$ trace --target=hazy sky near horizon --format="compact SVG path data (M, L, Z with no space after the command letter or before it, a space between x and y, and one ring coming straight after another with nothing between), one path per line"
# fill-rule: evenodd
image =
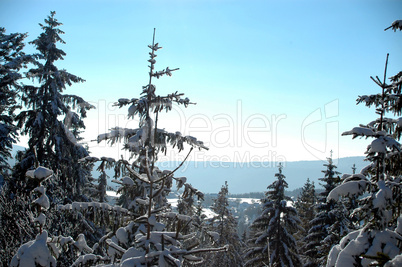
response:
M204 141L211 150L194 153L191 160L256 161L308 160L325 159L333 149L335 157L363 155L369 140L351 140L350 136L342 137L340 133L377 118L373 110L356 104L357 95L379 93L379 88L370 80L370 76L383 77L386 54L390 52L388 76L393 75L401 70L402 54L402 32L384 31L395 19L402 19L402 1L393 0L317 1L130 1L83 0L54 1L1 0L0 5L0 26L5 27L8 32L29 32L26 41L33 41L41 32L39 24L54 10L63 31L66 44L58 46L68 53L64 61L58 62L57 66L85 79L85 83L72 85L65 93L79 95L98 108L89 112L84 137L94 155L118 157L121 153L115 148L89 141L113 126L136 127L137 121L126 121L127 109L117 109L111 105L120 98L138 97L144 85L148 82L148 46L152 41L152 30L156 27L156 40L164 48L158 51L156 69L181 68L170 77L163 77L155 81L158 94L162 95L177 91L182 92L197 104L186 109L174 107L171 114L161 114L159 125L167 130L191 134ZM168 159L176 159L176 154L167 154ZM27 51L33 52L31 45L27 45Z

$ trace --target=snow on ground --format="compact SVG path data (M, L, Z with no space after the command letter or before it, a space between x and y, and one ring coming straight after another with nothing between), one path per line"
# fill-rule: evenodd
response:
M173 207L177 207L178 203L178 198L169 198L167 199L169 204Z
M206 215L207 218L211 218L217 215L217 214L210 209L203 208L203 214Z
M255 204L261 204L261 199L253 198L229 198L227 199L231 202L236 202L240 200L239 204L245 203L250 205ZM294 203L291 201L287 201L287 206L293 206Z
M240 200L240 204L243 203L252 204L256 203L260 203L260 199L254 198L228 198L229 201L231 201L235 202L239 200Z
M211 209L205 208L203 208L203 214L206 215L207 218L211 218L215 216L216 216L216 212L215 214ZM173 207L171 208L176 208L178 203L178 198L168 198L168 203Z
M115 205L117 200L120 196L121 195L116 192L117 191L113 191L109 190L111 191L106 191L107 202L111 205Z
M114 191L106 191L107 196L111 197L115 197L116 198L120 197L120 194L116 194L118 193Z

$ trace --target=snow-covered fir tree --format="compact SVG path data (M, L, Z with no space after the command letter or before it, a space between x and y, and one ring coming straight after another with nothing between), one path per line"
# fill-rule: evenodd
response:
M0 199L2 203L1 211L2 244L6 244L1 254L3 263L7 264L15 250L21 244L35 236L35 232L30 222L32 216L30 210L26 208L31 200L32 191L36 186L32 179L26 178L27 171L33 169L39 164L55 170L55 174L45 182L50 202L49 211L46 222L50 234L60 232L69 235L78 229L76 225L77 218L67 217L56 211L56 205L76 198L87 199L82 193L82 189L87 181L86 177L90 169L80 166L79 159L89 154L78 142L80 140L78 133L84 126L82 119L92 106L78 96L62 94L65 88L76 82L82 82L82 79L56 67L55 62L64 58L65 53L55 46L59 43L64 43L60 36L63 32L57 27L61 25L55 18L55 12L51 12L44 25L40 24L44 32L31 42L39 53L29 58L31 69L24 75L33 80L28 84L23 84L18 88L20 92L22 101L25 106L16 117L18 127L22 133L29 136L28 149L17 156L18 163L14 167L12 176L7 181L6 186L2 188ZM17 73L12 77L17 78ZM15 65L20 61L16 60ZM64 120L59 119L64 116Z
M27 63L33 61L33 57L24 53L23 49L25 45L23 40L26 38L27 34L16 33L6 34L6 29L1 27L0 28L0 176L4 176L9 173L10 167L6 160L12 156L10 152L13 145L17 139L17 128L14 124L15 115L15 111L18 107L17 102L18 91L21 87L20 80L24 77L20 72L22 68L26 67Z
M311 182L309 177L306 182L302 188L302 190L300 194L295 202L295 207L297 211L299 217L301 221L301 227L304 229L299 230L296 235L299 252L301 259L305 266L308 266L308 263L314 262L313 256L306 253L307 252L305 238L307 235L310 228L310 222L314 219L316 215L316 211L314 208L317 203L317 199L314 182Z
M250 235L248 242L248 247L245 254L245 266L300 266L301 262L297 248L296 240L293 235L300 230L300 221L295 208L287 203L292 200L285 195L285 189L288 185L282 172L283 165L279 164L279 172L275 174L276 179L272 184L268 186L268 190L266 193L266 198L262 200L262 214L252 223Z
M210 231L218 234L217 238L215 241L218 246L230 245L227 252L221 252L211 255L209 262L211 266L243 266L242 251L244 245L237 232L237 221L229 208L228 196L229 192L227 181L220 191L211 208L211 209L216 215L209 220L210 226Z
M305 263L309 266L323 266L326 264L327 256L333 244L339 242L340 239L349 232L350 222L347 217L347 212L342 202L338 202L333 200L327 202L327 196L340 182L340 173L336 170L337 166L333 163L332 154L327 160L328 162L322 165L327 168L321 172L325 173L323 178L318 179L324 183L320 184L324 187L324 191L319 194L317 203L315 207L316 211L316 215L314 219L310 221L308 233L305 239L305 245L303 248L307 257L311 260Z
M330 252L327 266L344 266L348 264L355 266L402 266L402 218L400 212L401 179L400 172L400 165L401 145L393 137L399 137L400 122L402 118L397 119L386 117L390 110L396 117L401 115L402 108L400 104L401 96L402 72L390 78L390 83L387 83L386 75L388 63L388 55L387 55L384 74L382 81L378 76L370 78L382 89L380 94L358 96L357 103L363 103L369 107L373 105L376 109L377 119L365 125L361 125L343 133L343 135L350 135L354 138L360 136L373 139L366 149L366 159L371 163L359 173L352 175L344 180L342 184L333 189L328 196L328 200L338 200L343 197L359 197L358 206L351 215L358 215L360 220L360 229L353 231L343 238ZM390 26L395 30L402 28L400 21L396 21Z
M193 216L192 215L191 228L192 232L195 232L196 234L195 238L200 247L218 247L217 240L218 236L217 232L213 232L210 228L211 224L204 211L205 209L203 205L203 201L199 201L195 208L195 212ZM204 262L195 265L204 266L211 266L213 257L216 254L203 254ZM185 260L183 266L194 266L194 263Z
M99 178L95 179L91 177L88 177L90 183L88 183L86 188L84 188L84 193L88 195L93 201L97 201L102 203L107 201L106 194L106 190L108 189L107 180L108 176L106 173L106 169L110 169L114 167L115 163L115 159L107 157L102 157L100 158L88 156L78 161L88 168L88 167L92 166L98 163L97 171L100 173Z
M359 228L360 226L360 221L362 220L357 213L354 213L354 209L358 208L358 202L359 196L355 195L352 196L352 195L346 198L342 198L341 201L343 204L345 208L348 215L348 219L350 222L350 230L354 230ZM352 174L344 173L340 179L340 183L341 185L344 181L349 179L349 177L356 174L356 170L355 163L352 167Z
M28 148L19 159L14 171L14 185L24 183L26 171L34 166L34 150L36 150L36 159L42 165L54 170L58 173L57 180L52 181L54 188L51 198L67 199L73 199L82 194L82 189L87 181L86 177L90 172L79 164L78 160L88 155L86 149L78 143L80 130L85 128L82 118L86 117L87 111L94 107L77 95L62 94L66 87L76 83L84 82L84 80L56 66L56 61L63 60L66 55L64 51L57 47L58 43L65 44L60 35L65 33L58 28L61 24L55 17L55 12L51 12L44 24L39 24L43 31L36 39L30 42L38 51L39 60L35 62L35 67L30 69L26 74L28 78L32 79L33 83L29 85L25 85L21 88L22 98L25 108L16 117L21 132L29 136ZM64 116L64 120L59 120L60 116ZM55 188L61 188L58 193Z
M158 121L162 111L170 112L173 104L187 106L192 104L188 98L182 98L183 94L177 92L164 96L157 95L154 79L165 75L170 76L176 69L165 68L161 71L155 71L156 53L161 47L154 40L150 46L149 73L148 85L143 86L141 96L137 98L120 98L116 104L118 107L128 106L128 118L139 117L139 127L134 129L115 127L109 132L98 136L98 142L106 141L112 144L122 141L125 147L130 153L131 162L123 158L115 161L108 161L115 167L115 181L121 185L117 192L121 194L120 203L122 207L95 202L83 203L74 202L70 205L60 206L60 209L74 213L78 210L83 213L88 212L92 209L107 211L99 214L99 218L109 232L94 245L93 254L83 255L76 260L74 265L79 266L83 264L113 264L113 266L181 266L187 262L198 263L203 262L202 253L225 251L227 247L207 248L200 247L201 242L197 238L197 233L191 231L190 226L193 220L191 207L184 205L181 209L181 213L173 212L167 198L174 183L182 190L181 200L187 204L191 203L193 198L203 199L203 193L199 191L188 183L186 177L174 177L175 173L187 159L194 148L207 149L202 142L191 136L184 136L179 132L171 133L163 129L158 129ZM169 144L180 151L184 150L186 142L189 146L187 156L173 171L161 170L155 165L159 153L166 153ZM119 215L113 220L109 219L116 211ZM86 157L81 161L93 161L93 157Z

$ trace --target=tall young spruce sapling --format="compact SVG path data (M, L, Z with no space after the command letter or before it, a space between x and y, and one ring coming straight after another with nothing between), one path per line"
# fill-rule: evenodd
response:
M128 213L123 220L123 226L106 239L106 256L117 266L181 266L186 262L203 262L199 254L216 251L224 251L227 247L213 248L201 248L194 232L189 231L188 227L192 222L192 216L173 212L166 198L170 192L175 180L178 188L183 188L181 199L186 200L196 197L203 199L203 194L188 183L186 177L174 177L175 173L182 165L194 148L207 149L202 142L191 136L185 136L178 132L172 133L158 127L158 122L161 111L170 111L173 104L187 106L192 104L188 98L182 98L184 94L176 92L163 96L157 95L153 79L171 75L175 70L168 67L160 71L155 71L156 53L161 47L154 40L150 46L149 73L148 85L143 86L141 96L137 98L120 98L116 104L118 107L128 106L128 118L139 117L139 127L134 129L115 127L109 132L98 136L97 142L107 141L112 144L116 142L123 141L125 149L131 153L132 163L122 158L114 162L116 178L123 176L118 182L120 183L121 203ZM166 153L169 144L180 151L184 150L185 142L190 146L189 152L182 163L172 171L160 170L156 165L159 153ZM81 257L77 262L85 260Z

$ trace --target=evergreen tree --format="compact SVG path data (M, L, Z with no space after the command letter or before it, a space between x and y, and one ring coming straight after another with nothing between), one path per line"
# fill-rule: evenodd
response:
M210 219L211 226L211 230L219 234L219 237L216 241L218 246L223 246L227 244L229 247L227 252L220 252L215 255L212 255L211 264L213 266L242 266L243 262L242 258L241 251L243 247L243 243L240 238L237 232L237 221L233 215L229 208L228 195L229 194L227 181L221 189L211 208L211 210L217 215Z
M193 241L196 240L193 244L197 245L200 247L217 247L218 245L217 243L218 233L211 231L211 226L210 221L205 214L202 201L198 201L198 203L195 208L194 216L192 216L190 232L195 233L195 237ZM198 265L202 266L212 266L212 261L216 254L204 254L203 257L204 258L203 262ZM183 266L194 266L194 262L185 260L183 263Z
M7 34L5 28L0 28L0 175L6 175L10 169L7 159L12 156L10 152L13 144L17 139L17 128L14 124L15 115L14 111L18 108L17 101L18 91L21 87L19 80L23 78L20 72L22 68L26 67L26 64L33 61L33 57L24 53L23 49L25 45L24 40L28 34L15 33Z
M358 206L359 198L360 197L356 195L350 196L346 198L342 198L340 201L343 203L348 215L348 218L350 222L350 230L354 230L360 228L360 223L363 218L359 218L358 214L354 213L354 211ZM353 164L352 169L352 174L346 174L348 173L343 174L341 178L340 183L341 184L348 181L351 176L356 176L356 169L355 164Z
M245 266L265 266L271 264L271 266L300 266L301 262L298 254L296 241L293 234L300 230L300 221L295 208L286 203L292 200L284 194L285 190L288 186L285 177L282 173L282 164L279 167L279 173L275 174L278 179L268 186L268 190L266 193L266 197L262 202L262 213L253 223L251 227L252 231L250 234L251 238L248 242L250 247L246 250L245 257Z
M314 219L316 215L314 207L317 202L317 197L315 191L315 187L314 182L310 182L310 179L308 178L302 189L302 190L295 203L295 207L297 211L299 217L301 221L301 227L304 229L299 230L296 236L298 242L297 242L299 249L299 253L301 257L304 264L308 265L307 263L314 261L311 255L306 254L306 245L305 238L307 235L310 228L310 222Z
M378 117L375 121L356 127L349 131L343 133L342 135L362 136L374 139L366 150L366 159L371 163L359 173L346 178L343 183L330 192L328 200L339 200L339 198L358 198L358 206L351 215L359 217L361 227L345 236L337 245L333 247L328 257L328 266L342 266L347 263L356 266L400 266L402 262L401 250L402 230L402 219L400 215L401 161L401 145L393 137L400 138L400 129L399 122L402 118L396 119L386 117L388 110L400 117L402 109L401 98L402 71L390 78L391 84L386 84L386 75L389 55L387 55L383 81L378 76L372 79L381 89L381 94L359 96L357 103L364 103L367 107L374 106ZM401 29L402 21L395 21L391 26L394 30Z
M0 196L1 207L0 211L2 235L1 241L5 252L1 252L3 264L7 264L19 245L35 237L35 232L30 221L32 217L32 211L26 208L31 201L32 190L37 187L34 181L26 177L27 171L32 170L40 164L56 171L54 175L45 182L50 203L46 223L48 234L61 233L69 235L82 230L77 227L77 217L69 216L63 216L63 212L57 211L57 203L70 202L74 199L88 200L82 193L82 189L88 181L86 177L91 169L80 166L79 159L88 155L87 151L78 143L80 139L78 135L84 125L82 120L91 106L78 96L62 94L65 88L76 82L83 82L82 79L69 73L65 70L59 70L55 65L56 61L64 59L65 53L55 46L59 43L64 43L60 36L63 32L57 27L61 25L54 17L56 12L51 12L44 25L40 24L44 32L31 42L40 53L31 57L24 56L20 49L15 55L15 63L10 62L7 66L14 66L16 70L24 58L32 64L25 77L32 79L30 85L24 84L20 86L13 81L12 85L17 85L21 95L21 99L25 107L15 118L22 133L29 135L28 149L17 156L18 161ZM62 260L64 266L72 263L71 258L73 254L69 253L70 260ZM20 76L16 73L8 72L17 80ZM17 39L24 37L15 35ZM17 45L17 41L12 41ZM59 119L64 116L64 120Z
M343 203L332 200L327 202L327 197L329 194L340 182L339 172L335 170L337 167L333 162L331 152L331 157L327 158L328 163L324 164L327 170L323 170L324 177L319 179L325 183L321 184L324 188L324 191L319 194L316 209L316 215L314 219L310 221L308 234L305 239L306 244L303 248L306 254L304 254L312 260L306 263L309 266L324 266L326 263L327 256L334 243L338 242L342 237L348 233L350 227L350 223L347 217L346 210Z
M86 188L84 189L84 193L88 194L92 199L102 203L107 201L106 197L107 183L107 179L108 177L106 173L106 169L111 169L114 165L115 161L113 158L103 157L100 159L96 157L91 157L89 156L79 160L85 166L92 169L93 168L89 166L93 166L97 162L99 162L99 165L97 169L100 173L98 179L93 179L92 177L88 177L89 181ZM93 183L97 181L97 184Z
M73 199L81 194L84 186L87 181L86 177L90 171L81 167L78 160L88 155L86 149L78 143L80 130L85 128L82 118L86 118L86 111L94 107L78 96L62 94L66 87L76 83L85 81L63 69L58 69L55 64L57 60L64 60L65 52L57 47L57 43L65 44L60 35L65 33L59 29L60 24L55 17L55 12L51 12L44 24L39 24L43 30L39 37L31 42L39 52L39 60L35 64L35 68L30 69L26 75L39 85L24 85L21 90L25 110L21 111L16 118L23 134L29 135L28 150L22 155L14 173L15 182L23 181L27 170L33 167L35 158L42 165L57 171L57 184L53 185L54 189L61 188L59 192L52 190L53 194L52 199L56 197L61 199L68 198ZM61 115L65 117L63 121L58 120Z

